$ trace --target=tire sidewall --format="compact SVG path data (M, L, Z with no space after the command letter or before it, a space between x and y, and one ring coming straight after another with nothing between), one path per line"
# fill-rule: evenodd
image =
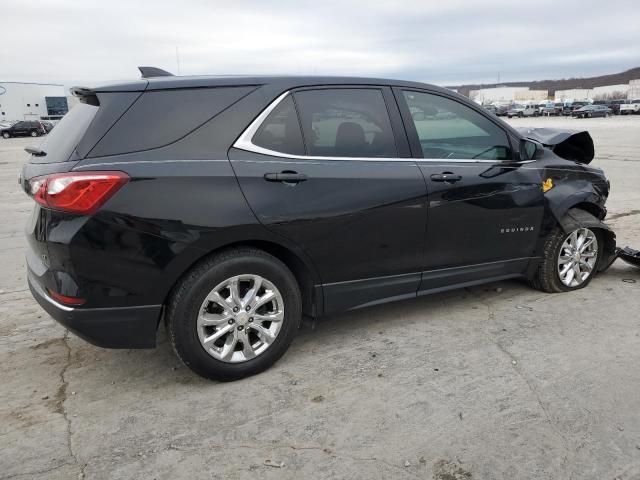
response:
M248 256L225 259L191 278L182 286L185 290L173 307L169 320L169 331L176 351L184 363L202 376L222 380L231 380L261 372L270 366L282 356L292 341L298 328L301 317L301 305L299 289L291 272L282 264L271 261L268 257L256 256ZM285 311L282 325L274 342L259 357L240 363L230 363L217 360L206 352L198 337L197 320L199 310L206 296L219 284L229 278L245 274L257 274L274 284L282 296Z

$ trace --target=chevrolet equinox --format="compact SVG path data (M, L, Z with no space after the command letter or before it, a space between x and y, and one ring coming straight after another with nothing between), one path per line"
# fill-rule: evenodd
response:
M478 105L449 90L421 83L365 78L311 77L177 77L158 69L141 67L142 79L71 91L80 101L40 145L26 148L29 155L20 175L21 187L35 200L27 228L28 283L35 299L57 321L90 343L107 348L154 348L158 324L164 320L174 352L195 372L210 379L233 380L268 369L287 350L303 318L314 319L337 312L503 279L522 278L544 292L565 292L582 288L615 257L615 236L603 222L609 185L601 170L588 166L595 153L589 133L550 129L514 129Z

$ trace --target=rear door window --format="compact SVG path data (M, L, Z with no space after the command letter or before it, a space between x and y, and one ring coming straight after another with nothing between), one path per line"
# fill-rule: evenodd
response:
M420 92L404 90L403 95L412 118L424 158L435 159L467 159L508 160L513 158L506 132L482 114L463 104L442 96Z
M258 146L272 151L295 155L303 155L305 154L301 130L293 100L290 95L280 102L264 121L256 132L252 139L253 143Z
M378 89L350 88L307 90L296 92L294 95L300 118L307 154L311 156L334 157L397 157L397 152L391 124L382 91Z

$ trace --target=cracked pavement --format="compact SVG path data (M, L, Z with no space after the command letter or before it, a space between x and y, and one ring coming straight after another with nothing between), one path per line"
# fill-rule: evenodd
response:
M28 139L0 140L0 262L3 274L0 278L0 466L1 479L138 478L174 479L313 478L393 478L451 480L484 479L640 479L640 272L618 260L609 271L594 279L588 288L569 294L546 295L518 282L501 282L333 316L317 323L316 330L303 329L285 357L264 374L233 383L211 383L192 374L174 355L161 328L156 350L104 350L90 345L61 328L40 309L26 288L22 230L33 204L15 183ZM640 248L640 116L582 120L563 118L512 119L515 126L559 126L589 129L596 141L597 164L605 169L613 187L608 206L619 244Z

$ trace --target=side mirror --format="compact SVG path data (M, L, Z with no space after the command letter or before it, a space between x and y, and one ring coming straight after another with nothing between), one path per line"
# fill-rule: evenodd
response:
M539 143L526 139L522 139L520 142L520 161L531 160L539 159L543 152L543 147Z

